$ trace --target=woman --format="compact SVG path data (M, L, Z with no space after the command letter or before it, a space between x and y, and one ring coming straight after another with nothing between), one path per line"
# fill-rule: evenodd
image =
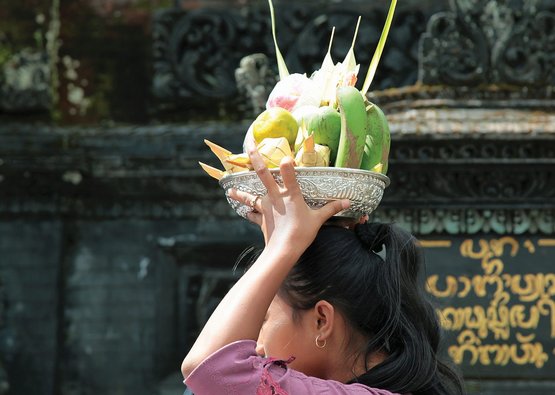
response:
M251 267L225 296L208 321L182 364L182 371L187 385L196 395L213 394L356 394L385 395L393 393L432 394L462 393L462 386L457 376L437 359L440 325L417 280L420 258L414 238L394 226L362 223L354 226L323 225L334 215L349 206L349 201L334 201L318 210L311 210L304 201L296 179L292 160L286 159L279 165L284 186L277 185L252 143L248 152L257 174L269 192L262 199L236 190L230 192L230 197L254 207L248 218L262 227L266 246Z

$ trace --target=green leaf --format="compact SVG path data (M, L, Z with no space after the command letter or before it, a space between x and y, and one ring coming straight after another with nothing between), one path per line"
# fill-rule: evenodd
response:
M385 45L391 24L396 6L397 0L392 0L390 6L384 27L379 41L377 47L370 64L363 86L361 92L364 97L368 90L373 79L378 65Z
M274 10L272 0L268 0L271 16L272 33L275 47L276 54L276 58L278 66L280 80L282 80L288 76L289 74L288 70L282 55L279 49L276 36L275 25L275 21Z

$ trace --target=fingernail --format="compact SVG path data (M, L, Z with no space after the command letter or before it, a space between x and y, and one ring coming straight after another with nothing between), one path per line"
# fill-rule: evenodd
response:
M350 200L346 199L344 199L343 201L342 199L341 205L342 203L342 208L345 209L349 208L350 206Z

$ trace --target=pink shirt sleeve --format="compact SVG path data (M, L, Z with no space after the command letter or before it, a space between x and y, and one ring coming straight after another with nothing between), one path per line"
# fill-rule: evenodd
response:
M258 356L255 351L256 342L249 340L245 340L232 343L222 348L207 358L186 378L185 383L195 395L227 394L232 395L263 395L275 393L281 395L314 395L318 394L331 395L395 395L388 391L369 388L361 384L345 384L331 380L326 380L307 376L297 371L287 368L284 362Z

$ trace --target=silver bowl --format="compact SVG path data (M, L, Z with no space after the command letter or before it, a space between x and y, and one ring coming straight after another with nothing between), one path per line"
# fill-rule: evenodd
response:
M335 215L339 217L358 218L362 215L369 214L377 208L383 196L384 190L389 184L389 178L382 174L370 171L345 168L321 167L295 167L296 176L305 200L310 207L318 208L333 200L344 199L349 199L351 203L350 208ZM268 192L254 171L228 174L219 181L221 187L225 190L227 199L232 208L240 215L246 218L246 214L253 210L248 206L228 198L228 191L232 188L263 197ZM282 180L278 169L269 169L278 184L282 185Z

